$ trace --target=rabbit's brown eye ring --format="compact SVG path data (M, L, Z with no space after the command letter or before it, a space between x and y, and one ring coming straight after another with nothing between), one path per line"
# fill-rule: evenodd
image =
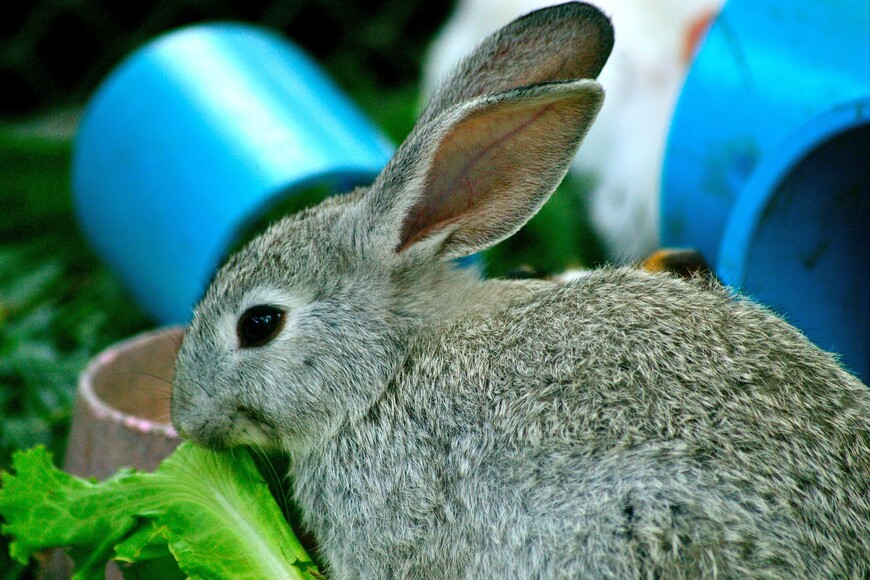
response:
M277 335L283 324L284 312L276 307L265 305L257 305L246 310L240 318L237 327L237 333L241 347L245 348L261 346L267 344Z

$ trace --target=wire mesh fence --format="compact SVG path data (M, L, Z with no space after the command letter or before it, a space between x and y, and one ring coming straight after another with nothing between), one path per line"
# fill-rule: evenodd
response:
M362 1L309 0L78 0L37 0L30 2L5 2L0 22L0 117L23 116L46 108L81 104L110 70L132 49L158 34L191 23L216 20L234 20L262 25L277 30L304 48L322 63L344 87L353 90L359 82L388 88L415 80L425 46L447 15L452 5L451 0L384 0Z

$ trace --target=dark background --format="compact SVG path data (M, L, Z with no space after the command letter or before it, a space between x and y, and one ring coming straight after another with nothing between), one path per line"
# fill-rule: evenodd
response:
M236 20L263 25L281 32L311 53L351 93L374 85L388 91L416 82L424 50L449 13L453 2L446 0L383 0L379 1L293 0L38 0L34 2L4 2L0 20L0 116L7 118L30 114L51 108L81 105L107 73L130 51L158 34L187 24L213 20Z

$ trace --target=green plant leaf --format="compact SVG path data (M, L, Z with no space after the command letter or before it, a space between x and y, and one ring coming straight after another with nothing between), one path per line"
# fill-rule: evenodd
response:
M169 571L167 555L171 554L180 570L189 577L214 578L315 578L319 574L287 523L247 451L213 452L184 443L152 474L123 469L100 484L69 475L53 466L50 453L40 446L13 456L14 473L4 473L0 490L0 514L7 523L1 530L14 538L9 550L12 558L24 564L35 552L49 548L68 547L75 564L75 578L102 578L106 562L111 559L136 565L129 569L133 578L147 569Z

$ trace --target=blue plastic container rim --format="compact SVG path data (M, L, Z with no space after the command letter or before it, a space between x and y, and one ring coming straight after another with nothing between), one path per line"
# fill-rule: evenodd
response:
M742 188L728 219L719 248L716 273L725 284L738 288L743 287L748 266L749 251L760 223L772 199L778 192L778 187L785 177L815 148L846 131L870 123L870 96L837 105L827 112L814 118L794 132L789 138L783 140L779 147L763 158Z

